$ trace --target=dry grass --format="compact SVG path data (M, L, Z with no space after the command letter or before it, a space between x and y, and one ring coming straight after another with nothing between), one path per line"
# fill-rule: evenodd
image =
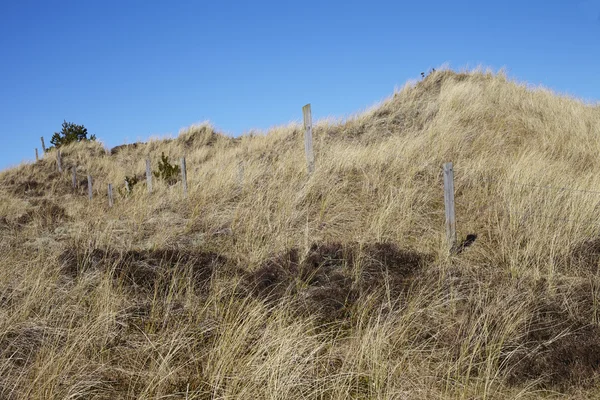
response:
M37 162L0 173L0 399L126 398L411 399L597 398L600 369L600 272L600 194L557 190L538 186L567 187L600 192L600 108L541 89L533 90L494 73L437 71L418 83L409 84L375 108L342 122L319 122L315 128L316 171L310 179L306 174L301 126L278 127L264 134L231 139L214 132L209 125L194 126L175 138L124 147L110 155L97 143L83 143L63 148L64 165L77 165L81 188L71 191L69 173L57 174L53 152ZM459 236L477 234L475 242L459 255L447 257L444 236L441 167L445 161L454 161ZM182 197L180 184L170 187L157 181L150 197L144 185L145 157L158 161L162 151L173 160L187 156L189 197ZM108 182L123 190L125 175L142 177L130 197L116 192L115 206L109 210L105 194ZM87 201L86 174L94 176L95 200Z

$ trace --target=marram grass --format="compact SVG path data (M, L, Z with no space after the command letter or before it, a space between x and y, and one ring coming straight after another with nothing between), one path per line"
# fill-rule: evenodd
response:
M64 174L56 172L55 152L46 153L40 161L0 173L0 398L5 399L264 399L470 399L597 398L600 368L600 275L600 161L600 107L509 81L504 75L478 71L463 73L442 70L406 86L376 107L343 121L324 121L314 124L315 173L307 177L302 126L294 124L239 138L225 137L204 123L181 132L177 138L121 147L110 154L97 142L73 144L62 149ZM444 224L442 163L454 162L459 241L472 238L459 254L448 255ZM156 166L162 152L175 162L186 156L189 196L183 197L181 183L170 186L155 178L152 195L147 194L144 174L146 157ZM124 177L140 177L130 196L124 192ZM94 176L94 200L87 199L87 174ZM79 189L71 189L71 166L77 165ZM115 205L108 208L107 184L114 185Z

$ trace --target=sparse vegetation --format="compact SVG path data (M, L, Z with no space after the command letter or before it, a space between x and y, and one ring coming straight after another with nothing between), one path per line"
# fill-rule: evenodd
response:
M374 109L340 123L318 122L314 127L316 166L313 176L307 178L301 125L294 124L251 137L229 138L214 132L210 126L196 126L170 141L152 141L124 147L108 157L97 142L74 142L64 148L64 163L76 162L94 177L94 185L101 188L145 167L145 158L162 156L161 164L170 170L167 156L187 155L189 191L187 199L167 185L156 185L153 196L137 195L108 209L105 196L73 195L69 179L59 176L51 158L0 173L0 399L97 398L268 399L595 399L600 397L600 194L600 108L541 89L533 90L490 72L459 73L437 69L416 83L408 85ZM446 161L454 162L458 232L463 239L460 254L449 255L443 239L445 234L441 166ZM240 191L237 165L244 160L244 182ZM570 192L547 188L580 188L589 192Z

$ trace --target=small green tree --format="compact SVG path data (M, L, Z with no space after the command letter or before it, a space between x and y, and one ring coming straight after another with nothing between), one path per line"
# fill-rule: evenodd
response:
M70 143L77 141L92 140L92 141L96 140L96 136L92 134L88 140L88 133L87 129L83 125L79 125L69 122L65 120L62 125L62 130L59 132L55 132L52 137L50 142L57 148Z
M172 185L178 181L181 170L179 166L175 165L171 165L168 160L168 156L164 156L164 151L161 156L161 160L158 165L158 171L154 171L153 174L155 177L160 178L166 181L167 183Z

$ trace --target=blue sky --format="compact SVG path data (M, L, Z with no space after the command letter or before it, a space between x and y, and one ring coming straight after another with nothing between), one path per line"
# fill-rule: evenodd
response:
M0 169L34 158L34 147L40 147L39 136L45 136L47 145L53 132L59 131L63 120L83 124L108 147L178 132L180 128L209 119L219 130L232 135L302 120L301 106L312 102L313 118L348 116L377 102L410 79L417 79L422 71L448 63L453 68L473 67L480 64L497 69L505 67L510 77L596 102L600 99L600 0L504 1L500 2L454 1L271 1L62 1L0 0Z

